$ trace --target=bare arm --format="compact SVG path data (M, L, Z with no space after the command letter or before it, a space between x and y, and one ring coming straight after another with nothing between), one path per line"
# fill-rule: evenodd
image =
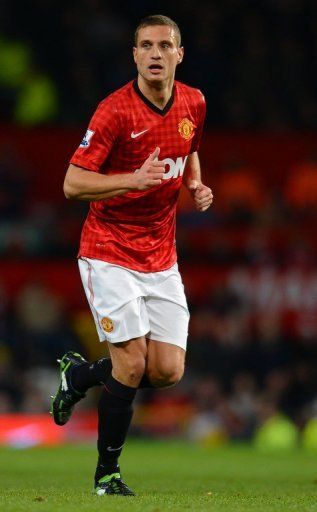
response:
M192 181L194 181L198 183L198 184L201 183L201 171L199 158L197 152L196 152L189 154L187 159L185 171L184 182L185 185L189 190L191 185Z
M208 209L211 204L213 200L212 190L201 182L201 172L199 159L197 151L188 156L185 170L184 183L190 192L192 196L197 210L202 212Z
M121 195L133 189L133 185L132 174L128 174L107 176L86 170L80 167L70 164L65 177L63 189L67 199L77 199L89 201L104 199L117 195Z
M76 199L88 201L92 201L110 198L124 194L132 190L145 190L151 188L160 184L165 170L164 163L157 160L160 151L158 147L154 151L143 164L138 172L122 174L105 175L89 171L77 166L70 164L65 177L63 189L67 199Z

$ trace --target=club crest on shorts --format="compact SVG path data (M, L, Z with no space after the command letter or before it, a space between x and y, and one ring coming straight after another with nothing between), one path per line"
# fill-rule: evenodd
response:
M114 328L113 322L109 317L105 317L101 319L101 325L103 329L105 332L110 333L112 332Z
M185 118L181 120L178 125L178 131L180 134L186 141L190 139L193 135L194 129L194 125L189 119Z

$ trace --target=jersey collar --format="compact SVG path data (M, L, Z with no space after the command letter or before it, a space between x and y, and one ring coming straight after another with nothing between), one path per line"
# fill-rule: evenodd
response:
M165 106L164 109L160 109L144 96L139 87L136 78L133 82L133 87L135 91L140 98L151 110L160 115L163 116L167 114L173 105L174 101L175 93L175 84L173 87L172 93L171 97Z

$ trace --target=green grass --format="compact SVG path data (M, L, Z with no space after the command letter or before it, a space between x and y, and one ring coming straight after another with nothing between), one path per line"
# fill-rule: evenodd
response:
M96 454L94 447L78 445L54 448L37 448L22 450L0 448L0 509L5 511L46 512L50 511L77 512L125 511L129 512L202 511L255 511L260 512L317 511L317 467L316 456L301 451L288 453L260 454L247 447L232 447L209 449L181 442L168 442L134 441L129 440L121 462L126 482L138 493L137 497L100 497L91 495L92 483Z

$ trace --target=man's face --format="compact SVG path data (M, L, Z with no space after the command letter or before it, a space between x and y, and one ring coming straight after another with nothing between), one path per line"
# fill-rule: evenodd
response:
M137 66L138 72L146 81L154 83L162 83L174 78L176 66L183 60L183 48L178 46L177 38L174 30L171 26L158 25L145 27L140 29L138 35L137 47L133 47L134 60Z

